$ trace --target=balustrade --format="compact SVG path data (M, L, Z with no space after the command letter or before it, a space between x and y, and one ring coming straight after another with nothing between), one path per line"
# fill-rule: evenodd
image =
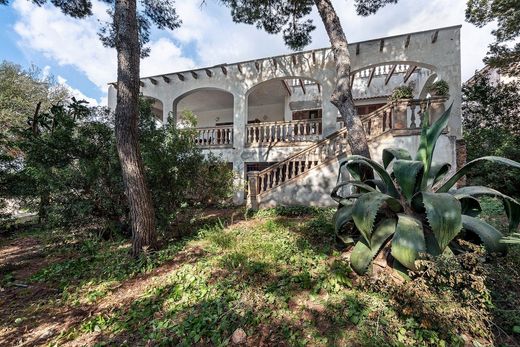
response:
M222 126L220 127L205 127L196 129L196 134L194 140L197 146L204 147L228 146L232 146L233 142L233 126Z
M247 144L254 144L258 145L279 142L311 142L321 139L322 129L321 119L314 119L312 120L291 121L269 122L265 122L250 124L246 125L246 140Z

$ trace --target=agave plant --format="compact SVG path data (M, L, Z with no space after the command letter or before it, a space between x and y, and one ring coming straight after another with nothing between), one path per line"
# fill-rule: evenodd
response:
M392 267L404 274L406 269L416 270L416 261L428 254L432 256L448 255L463 251L456 240L463 237L472 240L480 240L488 252L505 254L506 248L505 242L501 242L503 235L493 227L478 218L481 208L478 197L488 195L501 199L509 221L509 227L512 232L516 230L520 221L520 205L516 200L493 189L482 186L471 186L455 189L455 184L472 168L482 162L490 162L520 168L520 163L505 158L492 156L484 157L469 162L448 178L452 166L447 163L433 163L432 159L437 140L448 123L451 107L435 122L429 127L428 114L424 114L419 146L414 160L407 150L400 148L388 148L383 150L382 159L383 165L362 156L352 155L340 164L340 178L343 167L349 171L351 180L341 181L330 194L339 204L334 220L337 237L347 243L355 243L350 259L352 268L359 274L366 274L373 260L383 248L390 250ZM362 174L368 170L372 170L376 179L361 180Z

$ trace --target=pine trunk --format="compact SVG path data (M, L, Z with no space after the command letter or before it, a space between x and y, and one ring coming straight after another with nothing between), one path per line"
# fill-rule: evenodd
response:
M115 112L115 130L117 150L121 165L126 194L130 210L130 219L132 231L132 253L135 257L140 254L144 248L153 248L156 244L155 217L151 195L145 179L144 168L138 141L138 107L140 82L139 78L140 50L138 35L138 28L136 12L136 0L116 0L114 18L118 64L117 85L117 104Z
M314 0L321 18L323 22L331 44L335 59L337 76L335 88L331 96L331 103L337 107L348 130L347 140L351 149L352 154L361 155L370 158L370 154L366 135L360 117L356 114L350 84L350 72L351 66L350 55L348 49L348 43L340 22L339 18L330 0Z

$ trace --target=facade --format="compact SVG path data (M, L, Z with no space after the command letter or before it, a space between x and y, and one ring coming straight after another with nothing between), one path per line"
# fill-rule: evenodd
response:
M246 195L253 206L271 206L277 204L302 204L329 205L333 203L328 194L336 182L338 164L349 151L344 128L337 110L329 100L335 84L335 68L333 54L330 47L278 56L141 78L141 93L154 101L154 111L160 121L165 122L170 117L178 122L184 111L192 111L198 122L197 144L204 150L220 156L232 166L243 189L238 189L234 200L238 204L244 203ZM403 146L413 152L417 149L421 114L429 107L432 119L437 117L447 104L453 104L448 130L441 138L436 154L437 160L456 164L456 140L461 137L461 108L460 26L455 26L382 38L350 44L352 75L351 83L357 111L362 118L369 138L373 158L380 158L382 149L389 146ZM449 98L431 97L426 88L439 78L447 81L450 89ZM387 99L395 87L407 85L413 88L413 99L393 102ZM109 84L109 107L115 109L117 91L114 84Z

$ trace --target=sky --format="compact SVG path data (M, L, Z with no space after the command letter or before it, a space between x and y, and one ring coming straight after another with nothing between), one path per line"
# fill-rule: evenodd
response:
M97 36L98 28L109 19L107 13L108 5L100 1L93 0L93 16L80 20L67 17L51 5L39 7L28 0L12 0L8 6L0 6L0 61L5 60L19 64L26 68L33 64L41 68L44 75L53 75L59 83L63 84L77 97L85 99L93 105L107 105L107 83L116 80L116 54L114 49L103 47ZM150 43L151 55L141 61L141 75L146 76L166 73L188 69L282 54L290 52L283 42L281 35L270 35L250 25L232 23L229 9L219 5L218 0L206 0L203 5L201 0L176 0L177 11L183 23L178 30L153 30ZM465 0L400 0L398 4L385 7L373 16L361 17L355 14L353 0L332 0L350 43L376 38L461 24L461 57L463 82L471 77L476 70L483 67L482 59L493 39L491 35L493 24L478 28L464 21ZM310 16L317 28L313 33L313 41L306 49L320 48L329 46L328 38L318 15L315 10Z

